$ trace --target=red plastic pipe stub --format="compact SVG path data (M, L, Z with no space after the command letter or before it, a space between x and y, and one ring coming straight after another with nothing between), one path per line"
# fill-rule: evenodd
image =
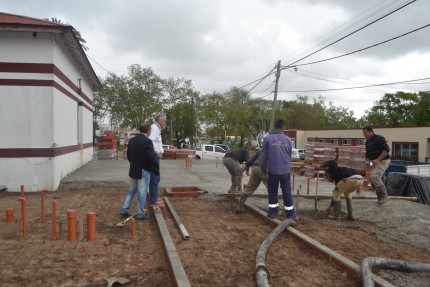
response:
M76 210L69 210L67 211L68 223L68 240L71 241L76 241L77 239L76 221L76 217L77 215Z
M6 222L11 222L15 219L14 218L13 208L7 208L6 211Z
M96 238L96 213L94 212L87 212L87 239L90 240L95 240Z

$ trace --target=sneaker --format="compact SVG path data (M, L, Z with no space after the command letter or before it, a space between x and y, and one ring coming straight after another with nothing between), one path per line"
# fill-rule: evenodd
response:
M273 219L277 218L277 214L273 214L269 213L268 216L269 218Z
M148 214L146 214L142 217L137 217L137 215L136 215L133 217L137 220L147 220L151 219L151 216Z
M120 217L123 218L127 218L131 216L129 213L120 213Z
M150 204L150 206L159 207L164 207L164 202L162 202L159 200L156 201Z

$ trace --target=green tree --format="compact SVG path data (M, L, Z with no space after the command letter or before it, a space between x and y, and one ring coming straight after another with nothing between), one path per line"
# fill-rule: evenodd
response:
M364 119L366 122L376 127L399 126L403 126L426 125L430 123L429 96L429 92L409 93L400 91L394 94L387 93L369 110L365 114Z
M195 141L194 138L198 124L198 115L196 107L199 101L199 95L193 86L191 80L169 78L165 83L165 88L167 95L165 102L166 109L168 116L168 121L167 128L163 130L168 138L172 138L174 136L179 143L184 142L185 138L189 138L193 145Z

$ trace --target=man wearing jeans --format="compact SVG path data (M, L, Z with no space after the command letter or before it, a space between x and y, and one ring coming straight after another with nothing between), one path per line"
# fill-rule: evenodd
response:
M292 149L292 140L283 133L285 126L284 120L278 119L275 124L275 129L264 138L261 156L261 171L268 174L268 190L269 204L268 217L275 218L278 216L279 203L278 205L278 187L281 186L285 213L288 219L297 220L296 214L291 193L291 189L290 174L291 170L290 165Z
M386 170L390 164L390 154L389 156L390 149L388 144L386 140L383 136L375 134L371 126L367 126L362 129L363 130L363 134L366 139L365 145L366 151L366 164L370 164L371 161L373 164L371 168L371 184L377 195L378 204L384 204L388 199L388 195L387 190L384 183L382 179Z
M142 123L139 128L140 132L141 133L130 139L127 150L127 158L130 163L129 174L131 180L131 184L125 196L120 212L120 216L124 218L130 217L129 210L134 197L136 193L138 194L137 201L137 210L134 218L139 219L149 219L149 215L145 213L146 195L149 188L150 176L150 172L159 173L159 166L155 155L152 141L148 137L151 131L151 125L148 123Z
M148 139L152 140L156 157L159 166L160 160L164 151L162 144L161 130L163 129L166 124L166 115L162 113L157 113L154 118L154 122L151 127L151 132ZM160 180L160 173L157 174L151 171L150 178L149 192L150 194L150 205L158 207L164 206L164 203L158 198L159 194L158 188Z

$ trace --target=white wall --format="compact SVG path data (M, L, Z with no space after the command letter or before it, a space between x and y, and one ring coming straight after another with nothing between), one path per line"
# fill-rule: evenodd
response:
M78 146L78 102L54 87L20 86L0 86L0 132L1 136L0 149L23 148L30 149L39 148ZM73 60L70 51L64 48L64 44L59 36L48 33L38 33L34 38L32 32L0 32L0 62L21 63L35 63L54 64L72 82L77 86L80 77L83 92L92 101L93 93L87 78ZM19 191L22 183L27 191L39 191L43 188L55 190L64 176L92 160L93 151L92 147L50 158L42 157L10 158L0 158L0 185L5 185L9 191ZM31 73L0 73L0 79L53 80L64 89L84 103L88 108L93 109L92 105L71 88L61 79L53 74ZM81 107L81 117L82 125L81 144L92 143L93 139L92 112L85 107Z

